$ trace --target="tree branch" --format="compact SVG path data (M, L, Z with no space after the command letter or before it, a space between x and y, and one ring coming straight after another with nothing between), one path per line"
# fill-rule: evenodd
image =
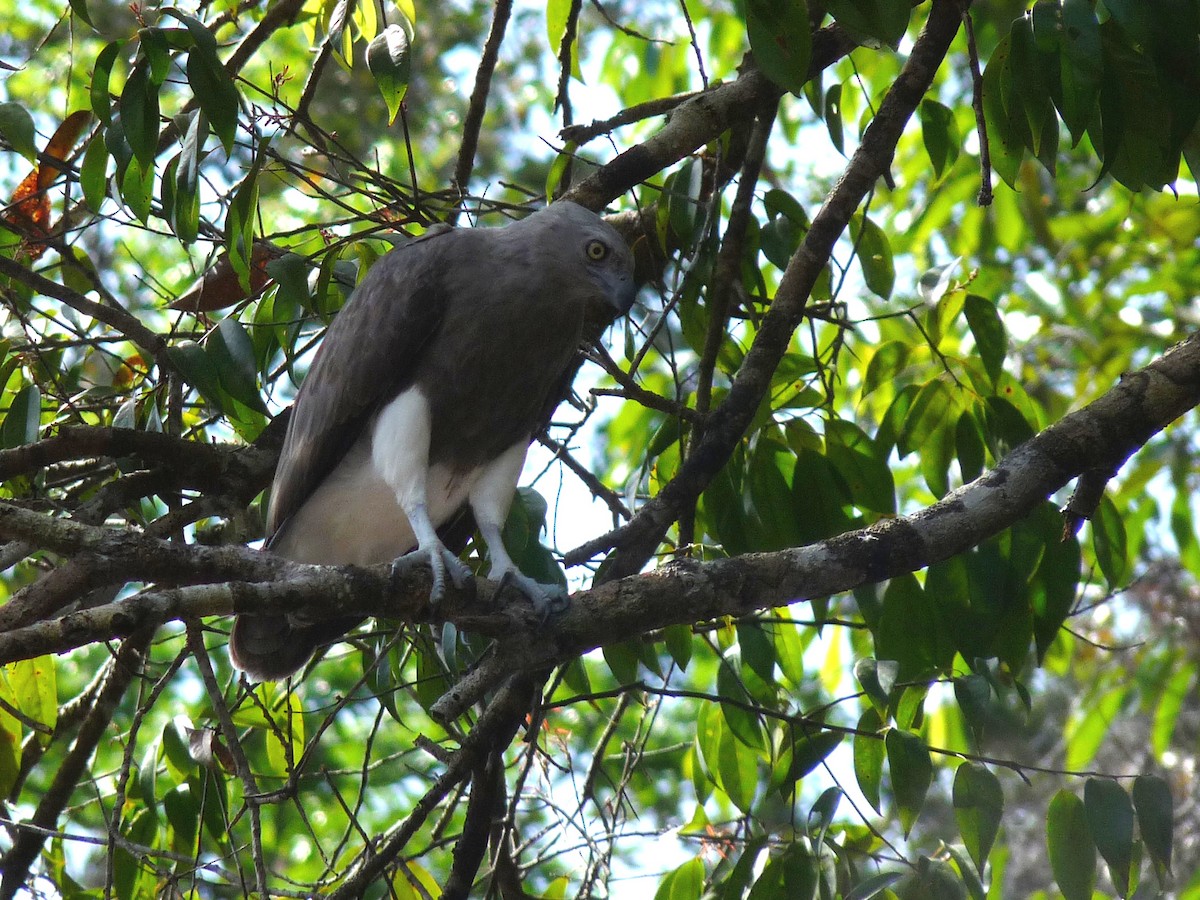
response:
M157 540L130 532L78 524L0 503L0 536L23 539L59 553L88 552L121 560L129 579L180 583L234 578L232 582L155 590L0 635L0 663L71 649L174 619L247 612L309 614L314 618L380 614L412 621L450 620L459 628L500 639L494 654L434 707L443 718L453 718L478 695L518 671L536 671L633 634L822 597L917 570L960 553L1007 528L1077 476L1089 471L1115 471L1156 433L1200 402L1200 334L1196 334L1141 370L1127 375L1102 397L1059 421L1010 453L994 469L924 510L804 547L702 563L678 561L652 573L622 579L575 595L569 611L543 625L526 601L497 605L496 584L479 578L462 590L449 588L434 617L427 604L430 576L425 568L394 578L385 566L372 568L308 566L241 547L212 548Z
M676 475L629 523L567 555L567 565L578 565L607 548L617 548L607 561L604 578L617 578L637 572L647 563L671 523L695 501L728 459L761 404L777 366L806 311L811 290L858 206L890 165L895 147L910 117L928 89L960 26L961 14L957 0L934 0L929 20L839 182L813 220L802 244L791 258L769 309L723 403L707 418L704 441L696 442Z

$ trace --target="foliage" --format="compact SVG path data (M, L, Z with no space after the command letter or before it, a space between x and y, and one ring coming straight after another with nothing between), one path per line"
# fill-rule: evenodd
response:
M966 24L955 2L733 3L281 0L168 7L38 0L6 15L0 95L0 286L5 318L0 343L0 558L0 786L5 796L1 895L114 896L628 896L678 898L1063 896L1200 896L1200 821L1193 804L1197 738L1197 541L1192 417L1100 420L1101 407L1190 332L1200 276L1200 6L1193 0L1048 0L978 4ZM304 575L229 549L258 539L281 418L323 329L389 243L441 223L491 224L548 194L610 209L643 263L641 309L599 343L544 438L555 458L532 466L505 534L515 559L542 580L565 577L584 594L628 602L636 629L579 635L449 605L441 617L378 618L287 684L247 685L223 649L233 607L302 584ZM518 661L447 718L441 703L492 659ZM988 530L884 543L962 512L984 516ZM809 562L860 573L831 590L803 591ZM674 576L695 587L658 611L637 601ZM1018 511L1004 506L1030 480L1046 486ZM566 646L546 676L531 649ZM653 554L677 561L655 576L637 575Z

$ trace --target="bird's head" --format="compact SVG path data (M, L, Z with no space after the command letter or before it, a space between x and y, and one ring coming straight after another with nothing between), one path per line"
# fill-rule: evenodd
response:
M535 214L547 231L549 239L556 245L556 251L567 254L572 268L582 270L590 283L597 289L603 301L620 315L626 314L633 305L638 290L634 280L634 262L632 253L620 234L596 214L573 202L559 200Z

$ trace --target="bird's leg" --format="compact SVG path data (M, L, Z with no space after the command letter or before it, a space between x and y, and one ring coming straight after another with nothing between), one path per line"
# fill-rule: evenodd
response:
M521 572L511 558L503 542L502 529L510 508L528 445L525 440L514 445L486 466L470 493L469 501L481 534L486 543L491 561L490 578L514 585L529 598L538 614L544 617L567 608L567 592L562 586L539 583Z
M432 571L433 584L430 595L430 602L435 605L444 597L447 574L455 587L461 588L471 576L471 570L441 542L430 519L425 503L415 503L404 509L418 541L418 548L392 561L392 571L394 575L411 570L412 566L428 564Z
M487 545L491 564L489 579L516 586L530 600L539 616L543 618L566 609L569 604L566 589L556 584L543 584L522 573L511 558L503 542L501 528L493 522L479 522L480 531Z
M429 449L432 424L428 400L420 390L413 388L402 393L381 412L373 433L372 460L377 472L392 489L417 541L417 548L393 561L392 572L398 573L426 563L431 567L433 580L430 602L435 605L444 597L447 572L453 584L461 588L471 574L467 566L446 548L438 536L428 510Z

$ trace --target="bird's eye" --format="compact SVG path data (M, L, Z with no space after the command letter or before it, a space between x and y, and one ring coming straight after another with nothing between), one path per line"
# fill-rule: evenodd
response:
M608 255L609 249L606 244L598 240L590 240L586 246L586 253L589 259L595 261L599 261L604 259Z

